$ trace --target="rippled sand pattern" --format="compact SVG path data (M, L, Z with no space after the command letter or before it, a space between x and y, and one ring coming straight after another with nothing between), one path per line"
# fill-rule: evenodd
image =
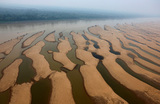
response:
M113 27L107 26L101 27L96 25L88 28L88 32L84 31L83 35L75 31L62 35L57 34L63 34L63 32L58 33L54 32L40 31L29 37L25 35L6 42L0 45L0 68L3 63L3 67L1 70L2 75L0 79L0 103L11 104L33 104L35 103L42 104L46 103L51 104L119 104L160 104L160 29L160 22L147 22L149 23L125 24L118 24ZM31 77L26 77L30 80L21 80L20 85L16 80L19 75L23 78L22 76L30 73L25 73L28 68L33 68L28 72L32 73ZM13 62L6 63L5 60L11 57L10 54L15 53L17 57L12 57ZM27 62L28 60L30 64L25 64L22 62ZM4 101L9 98L11 100ZM43 96L38 95L43 93Z

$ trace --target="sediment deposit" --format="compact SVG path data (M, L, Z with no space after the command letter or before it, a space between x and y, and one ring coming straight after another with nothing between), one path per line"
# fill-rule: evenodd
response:
M72 104L79 103L83 98L88 100L83 101L84 104L88 104L87 102L98 104L125 104L129 103L134 104L160 104L160 33L160 22L156 22L124 24L118 24L113 27L105 25L104 27L96 25L88 28L89 31L84 30L84 33L78 33L74 30L70 32L63 31L55 35L55 31L48 34L44 34L44 31L37 32L23 41L23 36L16 39L11 40L0 45L0 67L4 61L4 63L1 69L3 75L0 80L0 100L5 99L9 99L10 104L29 104L33 101L36 102L39 95L36 91L43 91L40 93L45 93L43 99L38 99L39 101L43 100L52 104ZM28 82L16 83L18 75L24 76L23 75L27 69L34 75ZM11 53L19 52L18 57L13 57L8 53ZM14 60L9 66L5 59L10 59ZM15 45L20 47L12 51ZM23 67L25 67L25 71L23 73ZM30 60L25 59L30 57ZM44 97L46 93L48 96Z

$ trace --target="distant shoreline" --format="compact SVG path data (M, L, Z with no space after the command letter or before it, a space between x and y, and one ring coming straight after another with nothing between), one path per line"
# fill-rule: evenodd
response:
M0 23L3 22L21 21L27 21L44 20L69 20L73 19L77 20L89 19L124 19L131 18L144 17L148 17L146 16L137 14L127 13L114 12L106 11L108 12L94 11L83 11L71 10L73 11L65 10L48 10L30 9L14 9L4 8L0 8Z

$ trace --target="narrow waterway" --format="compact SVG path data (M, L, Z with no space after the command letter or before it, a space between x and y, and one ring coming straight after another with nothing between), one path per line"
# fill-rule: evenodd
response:
M25 55L21 55L20 57L23 61L19 67L19 71L16 83L19 84L26 83L27 82L31 82L34 77L36 74L36 72L32 65L33 63L33 62L29 57L28 59Z
M134 50L135 49L125 47L122 41L118 38L117 38L120 42L121 43L121 47L126 50L128 50L134 53L140 58L151 63L155 65L160 66L160 65L156 63L149 59L142 56L137 52Z
M109 51L114 54L116 55L120 55L120 52L116 51L113 50L112 43L110 41L106 40L105 40L106 41L109 43L110 47L109 46L110 50Z
M72 87L72 91L74 99L76 103L77 104L94 104L93 100L91 98L87 93L84 86L84 81L82 76L80 72L80 65L76 65L76 67L71 71L67 70L67 69L62 67L61 69L66 72L67 76L71 83Z
M145 102L140 98L131 90L127 88L115 79L114 78L110 73L107 68L103 65L102 61L99 61L98 65L97 66L98 71L99 71L103 78L106 82L113 90L113 91L125 100L130 104L145 104Z
M52 88L51 79L50 81L47 77L46 79L41 79L37 82L34 83L31 88L32 99L31 104L49 104L49 102L51 95Z
M160 90L160 84L153 80L144 75L135 73L136 72L132 71L133 70L128 67L128 66L122 59L118 58L117 57L116 61L127 73L140 80L154 87L155 88Z
M147 51L136 45L131 43L129 43L130 46L138 48L144 52L160 60L160 57L157 56Z
M3 92L0 92L0 104L9 104L9 103L11 96L11 88L9 88L9 89Z

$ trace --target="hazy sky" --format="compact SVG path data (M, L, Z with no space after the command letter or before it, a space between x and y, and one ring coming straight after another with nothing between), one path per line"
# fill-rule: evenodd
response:
M0 0L0 5L30 5L32 7L37 6L41 6L58 7L76 8L78 9L80 8L89 9L108 10L117 11L126 12L135 13L152 14L156 14L160 15L160 0Z

